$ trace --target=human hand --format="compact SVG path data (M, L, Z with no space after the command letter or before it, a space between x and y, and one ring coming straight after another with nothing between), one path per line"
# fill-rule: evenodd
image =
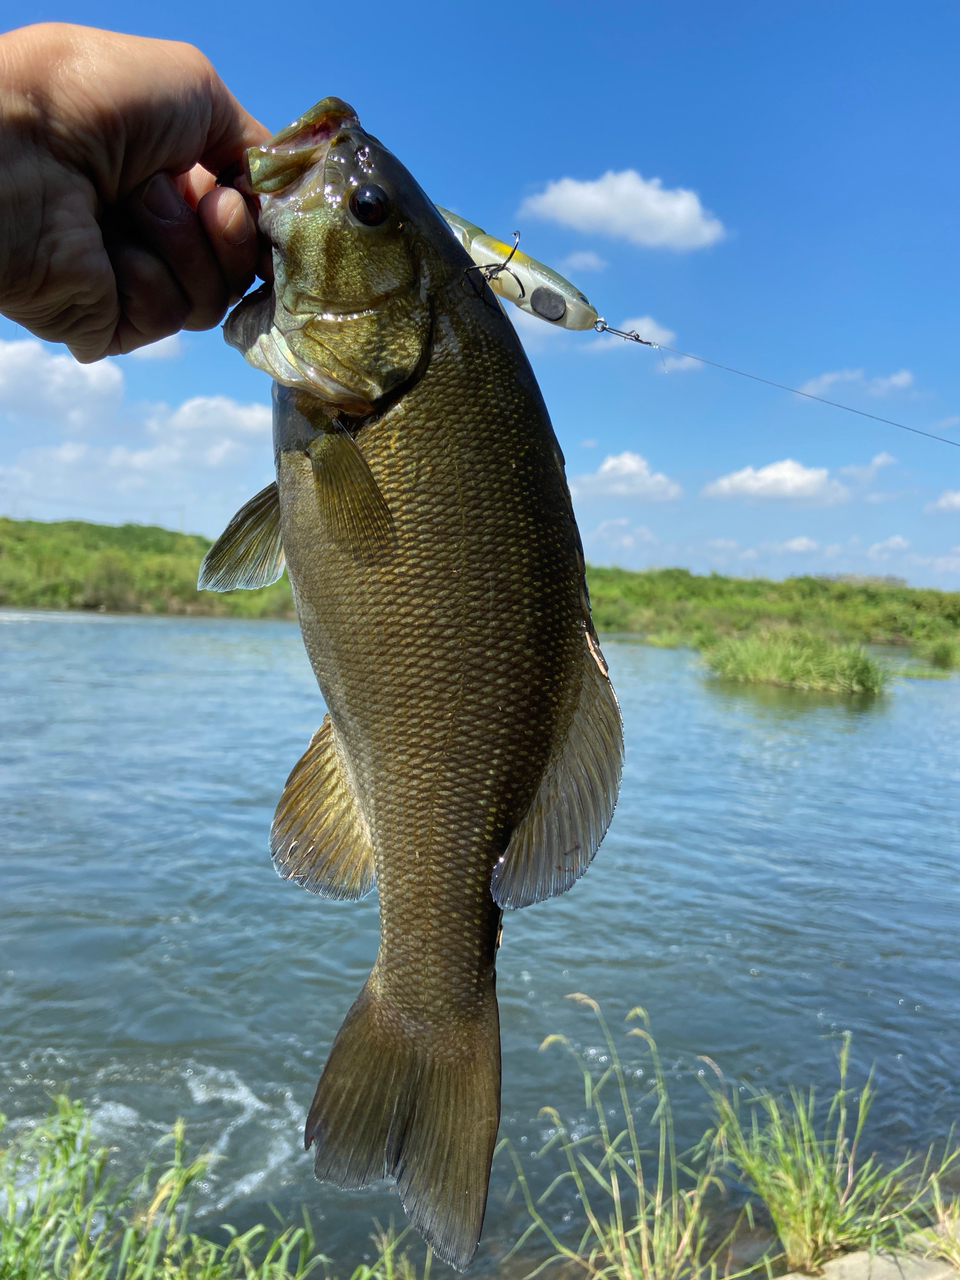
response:
M0 311L44 339L64 342L82 363L127 352L180 330L212 328L252 283L261 253L255 222L241 195L230 187L216 187L216 175L239 161L245 149L271 136L233 98L205 57L190 45L128 36L63 24L43 24L0 35Z

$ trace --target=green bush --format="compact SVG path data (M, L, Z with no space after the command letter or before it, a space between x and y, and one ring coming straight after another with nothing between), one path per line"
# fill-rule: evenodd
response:
M266 618L289 618L295 616L291 591L286 577L266 589L225 593L199 592L196 585L200 564L211 544L208 539L149 526L129 525L114 527L71 521L50 524L0 519L0 605L27 608L84 609L111 612L185 614Z
M640 573L621 569L589 567L587 572L595 623L601 631L631 632L653 637L664 635L683 638L683 642L702 649L724 636L742 636L762 631L804 629L838 642L897 644L932 644L942 640L960 641L960 594L908 586L895 580L855 580L803 577L776 582L763 579L738 579L715 574L700 577L682 569L652 570Z
M954 670L960 667L960 640L948 638L943 638L921 649L920 655L928 661L932 666L944 670Z
M726 639L705 652L703 662L715 676L738 682L771 684L801 689L849 694L881 693L889 681L889 673L860 646L851 644L836 644L819 636L797 631L762 633L741 639Z

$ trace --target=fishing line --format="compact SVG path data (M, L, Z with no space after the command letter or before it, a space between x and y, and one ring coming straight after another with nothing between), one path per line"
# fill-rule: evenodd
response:
M932 439L960 448L960 441L950 439L843 404L740 370L642 338L635 330L625 331L609 326L603 318L599 318L593 326L598 333L607 333L661 351L665 351L725 371L843 410Z

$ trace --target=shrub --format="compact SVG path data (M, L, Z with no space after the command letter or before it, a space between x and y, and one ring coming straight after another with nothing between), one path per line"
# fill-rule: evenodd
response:
M801 689L851 694L880 694L889 682L888 672L868 654L861 645L836 644L822 637L803 632L781 631L761 633L741 639L726 639L705 652L704 661L708 669L718 677L739 682L764 683Z

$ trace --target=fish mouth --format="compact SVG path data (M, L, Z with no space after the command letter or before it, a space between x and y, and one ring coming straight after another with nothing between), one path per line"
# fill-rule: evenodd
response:
M336 307L328 305L324 300L312 297L294 289L288 284L281 294L279 300L284 312L284 330L291 332L314 320L333 324L354 322L377 314L383 306L403 291L398 288L390 289L375 297L353 305L347 304Z
M289 186L311 167L323 162L331 143L344 126L360 126L354 109L338 97L327 97L265 144L248 149L245 156L246 184L251 195L271 195Z

